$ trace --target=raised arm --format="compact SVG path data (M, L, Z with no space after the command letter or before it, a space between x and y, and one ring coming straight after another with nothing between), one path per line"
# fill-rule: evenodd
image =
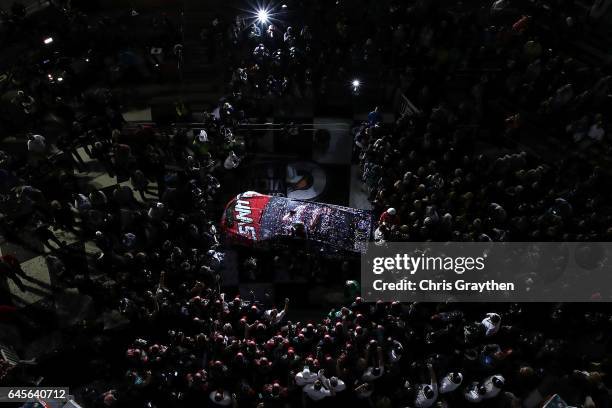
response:
M429 371L430 377L430 383L433 385L437 385L437 380L436 376L435 371L432 364L428 362L427 366Z

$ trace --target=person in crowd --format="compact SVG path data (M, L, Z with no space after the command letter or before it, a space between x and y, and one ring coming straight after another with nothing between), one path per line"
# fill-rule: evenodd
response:
M418 386L414 403L415 407L422 408L427 408L433 405L436 401L438 397L438 386L435 372L432 365L428 363L428 367L430 378L430 383Z
M501 325L501 317L496 313L487 313L487 316L482 320L482 324L485 328L485 335L488 337L493 335L498 332Z
M26 285L23 283L22 279L30 279L27 275L23 270L19 262L16 257L10 254L7 254L0 256L0 269L3 280L9 279L24 293L27 289Z

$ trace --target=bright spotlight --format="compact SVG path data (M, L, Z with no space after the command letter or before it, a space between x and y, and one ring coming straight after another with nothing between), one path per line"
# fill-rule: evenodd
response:
M50 44L54 42L52 41L54 41L52 37L47 37L49 38L45 38L43 42L44 42L45 45L49 45Z
M354 79L351 83L351 87L353 95L359 95L360 91L361 82L357 79Z
M263 24L265 24L269 22L270 15L269 14L268 10L264 9L261 9L257 11L257 19L258 23Z

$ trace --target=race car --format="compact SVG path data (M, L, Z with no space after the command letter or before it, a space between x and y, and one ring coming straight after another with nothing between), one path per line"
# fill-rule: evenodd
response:
M255 192L245 192L230 201L225 208L221 222L221 228L227 243L261 248L278 246L305 240L308 245L325 253L364 253L371 236L372 218L368 211L328 204L260 194Z

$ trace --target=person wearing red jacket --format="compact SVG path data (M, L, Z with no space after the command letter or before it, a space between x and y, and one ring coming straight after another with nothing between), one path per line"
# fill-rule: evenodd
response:
M531 18L532 17L524 15L512 25L512 29L515 33L519 35L524 33L527 29Z
M396 209L391 207L386 210L386 211L382 213L379 219L379 224L384 224L388 226L396 225L400 225L400 220L398 215L397 214Z

